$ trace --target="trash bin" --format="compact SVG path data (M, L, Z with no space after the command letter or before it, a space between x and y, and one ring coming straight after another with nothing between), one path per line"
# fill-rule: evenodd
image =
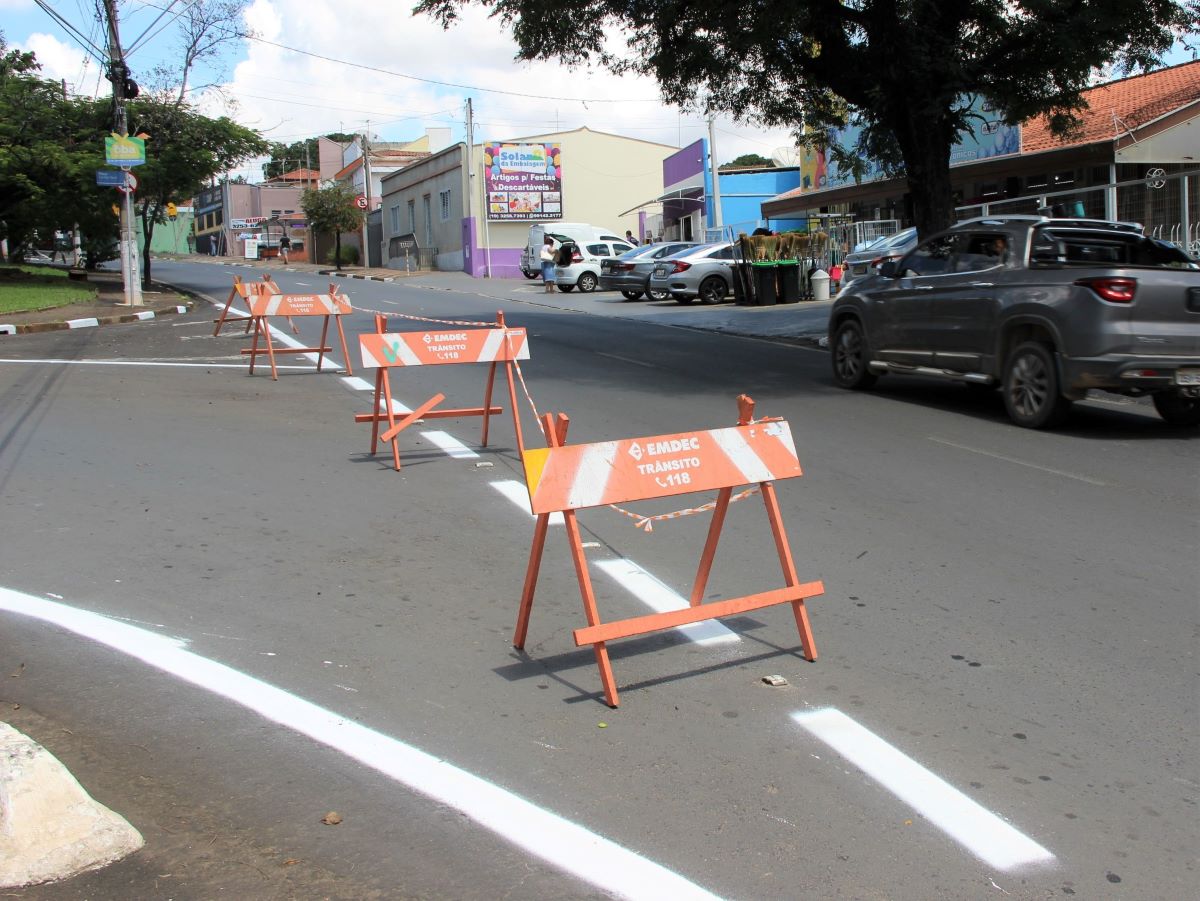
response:
M830 278L824 270L818 269L811 276L810 280L812 287L812 299L815 301L826 301L830 299Z
M797 303L800 298L800 266L798 261L792 260L784 260L779 263L778 272L779 302L785 304Z
M774 305L778 302L777 281L777 264L773 262L757 262L753 264L754 276L754 283L756 295L756 306Z
M754 290L751 280L750 265L742 261L738 261L733 264L733 284L735 305L749 305L754 303Z

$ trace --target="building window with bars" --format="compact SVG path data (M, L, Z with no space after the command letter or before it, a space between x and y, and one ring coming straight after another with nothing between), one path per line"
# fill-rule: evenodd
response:
M443 223L450 220L450 204L451 190L440 191L440 219Z

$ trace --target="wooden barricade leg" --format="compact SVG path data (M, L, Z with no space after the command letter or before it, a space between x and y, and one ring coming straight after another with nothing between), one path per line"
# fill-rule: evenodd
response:
M249 356L249 374L253 375L255 370L256 361L259 353L258 347L261 330L260 320L256 318L253 323L255 329Z
M524 452L523 439L513 373L514 363L510 361L506 361L505 368L516 440L520 461L524 460Z
M323 359L324 359L330 315L323 316L323 324L317 349L318 353L318 359L316 369L318 373L322 371Z
M491 403L491 399L497 365L497 362L493 361L490 365L486 383L482 413L483 424L482 425L481 446L486 448L488 441Z
M242 280L240 276L234 276L234 285L231 290L220 316L216 321L216 325L213 334L214 338L218 335L225 322L234 301L240 294L238 287L242 284ZM247 320L247 331L251 322Z
M513 642L513 647L523 650L526 640L533 598L539 573L549 523L550 513L545 513L537 516L532 544Z
M774 538L786 585L791 588L800 584L796 571L773 484L765 481L760 486ZM817 651L804 600L802 598L792 602L804 658L811 662L817 660Z
M515 648L523 649L525 643L532 604L541 563L550 514L538 514L536 523L513 643ZM556 447L565 443L570 418L560 413L557 420L549 414L544 414L543 419L543 429L549 446Z
M273 380L278 380L277 368L273 344L270 333L270 327L267 321L267 316L259 317L259 322L265 339Z
M689 602L692 607L699 606L702 602L705 589L730 501L732 488L720 488L707 537Z
M341 315L334 315L335 322L343 352L344 366L347 375L353 375L352 363L349 355L343 327L341 321Z
M566 510L563 515L568 539L584 606L586 620L589 626L596 626L601 624L577 520L575 510ZM607 704L615 709L619 704L619 698L605 641L595 641L593 646Z

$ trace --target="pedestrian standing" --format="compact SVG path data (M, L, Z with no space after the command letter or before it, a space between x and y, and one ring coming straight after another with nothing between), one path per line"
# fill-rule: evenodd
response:
M544 237L544 242L539 256L545 293L554 293L556 280L555 269L555 254L553 238L548 235Z
M285 234L280 238L279 245L279 255L285 265L289 263L289 254L291 247L291 243L289 235Z
M627 242L634 246L639 246L639 241L632 236L632 231L627 229L625 237Z

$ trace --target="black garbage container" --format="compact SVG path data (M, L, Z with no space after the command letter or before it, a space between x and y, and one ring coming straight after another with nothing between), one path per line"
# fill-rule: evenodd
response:
M756 295L756 306L775 305L778 301L777 278L777 264L773 262L757 262L753 264L754 276L754 283Z
M734 294L734 300L737 305L749 305L754 303L754 289L751 279L751 268L749 264L743 261L738 261L733 264L732 270Z
M799 302L801 290L800 279L800 266L797 260L784 260L779 263L778 270L779 302L785 304L790 304Z

